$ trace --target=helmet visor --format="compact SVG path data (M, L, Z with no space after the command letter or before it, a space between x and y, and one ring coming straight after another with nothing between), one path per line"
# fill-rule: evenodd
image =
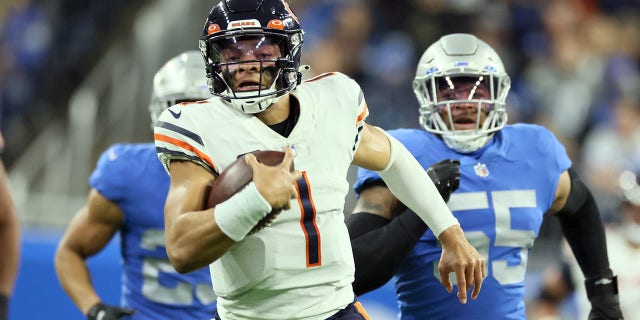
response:
M263 90L274 89L274 84L280 73L283 55L285 51L286 38L282 36L261 33L263 34L233 36L232 35L211 41L210 50L210 57L215 66L215 71L224 81L229 89L235 93L256 92L256 96L260 95Z

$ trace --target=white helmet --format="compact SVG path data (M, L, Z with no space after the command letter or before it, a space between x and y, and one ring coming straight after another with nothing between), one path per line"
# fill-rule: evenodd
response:
M510 88L510 79L497 53L487 44L473 35L467 34L451 34L442 37L425 51L418 64L413 84L413 88L419 102L420 123L425 130L442 136L443 140L450 148L462 153L469 153L477 150L484 146L493 133L503 128L507 121L507 114L505 108L505 101ZM490 98L479 99L471 95L461 99L457 97L439 101L438 94L443 85L453 88L453 80L457 77L465 77L475 81L476 87L480 84L484 85L489 91ZM457 104L476 104L478 112L474 129L456 130L451 115L451 107ZM480 114L483 110L488 113L482 124ZM441 112L448 115L443 119Z
M182 102L205 100L212 97L208 87L201 53L197 50L191 50L180 54L166 62L156 73L153 80L153 89L149 109L152 121L152 126L156 123L162 111L175 104Z

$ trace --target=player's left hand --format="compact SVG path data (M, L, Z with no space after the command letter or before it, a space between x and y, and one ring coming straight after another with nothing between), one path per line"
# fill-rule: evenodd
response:
M612 276L598 277L585 280L585 284L589 300L591 304L591 310L587 320L618 320L623 319L623 317L619 302L617 283L617 276Z
M442 252L438 268L440 275L440 282L450 294L454 288L449 276L450 273L455 273L458 289L457 296L462 304L466 304L467 300L467 292L473 285L472 299L476 299L480 291L485 275L485 260L477 251L466 239L460 225L455 225L445 230L440 234L439 239L442 244Z
M244 157L247 164L253 171L253 181L257 189L267 202L271 205L273 209L284 209L286 210L290 208L290 200L297 198L297 191L294 185L296 180L300 179L303 176L299 170L291 171L293 160L295 153L292 148L288 147L285 150L285 155L281 163L275 166L268 166L258 162L257 158L253 154L249 153Z
M458 189L460 181L460 160L445 159L429 167L426 171L446 203L449 200L451 193Z
M101 302L94 305L87 313L87 320L116 320L121 318L125 316L133 314L136 310L127 309L119 307L107 305Z

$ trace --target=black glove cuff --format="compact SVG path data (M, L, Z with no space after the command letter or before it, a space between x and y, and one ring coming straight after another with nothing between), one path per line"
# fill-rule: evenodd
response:
M589 278L585 280L585 284L587 295L590 301L597 300L607 300L608 297L614 298L618 296L618 291L617 276L613 276L610 269L606 274L601 276Z
M95 319L100 311L106 309L107 307L108 306L101 302L99 302L90 308L86 315L89 319Z
M9 298L3 294L0 294L0 320L8 319L8 306Z

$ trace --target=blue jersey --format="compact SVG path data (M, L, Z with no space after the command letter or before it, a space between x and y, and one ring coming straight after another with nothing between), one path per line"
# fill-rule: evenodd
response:
M117 144L109 148L101 156L96 167L89 180L90 185L106 198L118 205L124 214L124 222L120 230L122 262L123 269L121 305L128 308L136 309L136 313L129 318L134 320L151 319L211 319L215 309L215 296L212 289L210 273L207 268L183 275L177 273L170 263L165 248L164 225L164 205L170 182L169 177L157 157L154 143L146 144Z
M507 126L495 134L491 141L480 150L469 154L460 154L447 147L438 137L423 130L409 129L388 131L407 147L424 168L444 159L460 159L461 178L459 189L451 195L448 206L459 221L469 242L485 257L488 273L477 300L469 299L466 305L461 304L456 296L457 288L449 295L439 281L438 264L442 247L430 229L423 235L394 277L398 301L402 319L526 319L524 298L527 257L538 234L544 214L552 205L560 174L572 165L564 148L550 132L541 126L519 124ZM380 178L376 173L360 169L355 187L357 192L364 183Z

